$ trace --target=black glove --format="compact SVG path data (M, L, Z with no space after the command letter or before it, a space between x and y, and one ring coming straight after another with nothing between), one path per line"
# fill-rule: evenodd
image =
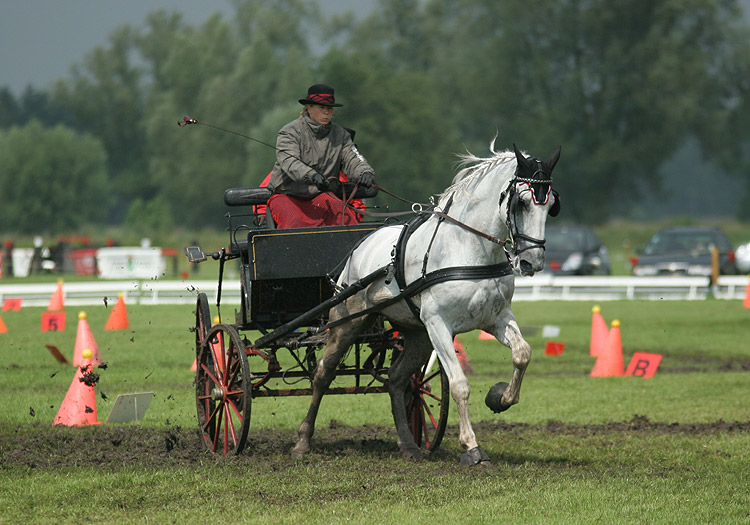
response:
M327 180L327 190L335 195L341 195L341 184L339 180L335 177L329 177Z
M317 188L319 191L323 192L327 191L328 187L326 181L322 175L316 172L311 178L312 182Z
M368 188L372 186L375 182L375 178L374 174L370 172L366 172L361 175L358 182L362 185Z

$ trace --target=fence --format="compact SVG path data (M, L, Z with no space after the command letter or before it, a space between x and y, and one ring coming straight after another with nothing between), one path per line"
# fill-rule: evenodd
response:
M614 276L578 277L541 274L537 276L516 278L514 301L552 300L593 300L597 301L642 299L647 300L698 300L713 296L720 299L743 299L748 283L748 276L721 276L713 291L707 279L702 277L642 277ZM210 303L215 303L218 287L217 280L158 281L125 280L65 283L63 288L65 304L71 306L105 304L113 304L122 293L127 304L194 304L198 292L206 293ZM6 299L21 298L24 306L47 306L51 296L57 287L56 283L44 284L0 284L0 305ZM222 287L222 303L240 305L240 285L238 280L226 280Z

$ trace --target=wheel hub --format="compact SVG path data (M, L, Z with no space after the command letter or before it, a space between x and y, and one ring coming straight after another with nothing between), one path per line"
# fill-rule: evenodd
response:
M224 399L225 395L224 390L217 386L212 389L211 393L211 397L213 401L221 401Z

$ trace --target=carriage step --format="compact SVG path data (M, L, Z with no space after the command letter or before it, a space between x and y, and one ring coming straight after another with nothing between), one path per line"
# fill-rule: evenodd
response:
M188 246L184 248L184 250L186 255L189 263L199 263L205 261L207 258L205 254L200 246Z
M221 258L221 253L218 252L214 253L205 253L200 246L188 246L183 249L186 255L189 263L199 263L205 261L209 255L212 259L217 260Z

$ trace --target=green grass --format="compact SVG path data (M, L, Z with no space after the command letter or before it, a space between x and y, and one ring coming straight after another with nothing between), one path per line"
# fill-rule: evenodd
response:
M192 379L193 306L128 306L131 330L110 333L103 330L111 308L87 307L88 321L108 368L100 372L97 403L100 421L105 421L117 394L150 390L156 394L143 421L134 424L52 429L51 423L74 375L74 368L57 364L43 345L54 344L71 360L75 341L78 308L67 308L68 324L66 332L41 333L39 307L1 313L9 332L0 336L0 385L4 401L0 421L0 522L154 522L341 523L438 521L474 523L499 522L550 523L748 523L750 503L750 434L746 423L733 430L700 428L717 422L750 421L747 393L750 389L750 313L737 301L617 301L600 303L605 320L620 319L625 364L636 350L664 355L659 371L652 380L633 377L589 378L594 361L588 352L592 302L518 302L513 309L535 352L524 381L520 403L501 415L491 414L482 401L489 386L511 375L510 351L494 342L480 341L476 332L461 336L476 372L471 378L471 412L480 443L493 460L492 468L460 468L454 405L441 451L418 464L399 459L387 395L332 396L324 400L318 422L318 449L304 460L292 460L287 453L308 404L308 398L267 398L254 401L250 429L252 446L241 457L224 458L180 448L189 458L164 452L162 433L197 427ZM148 460L110 461L102 456L97 443L112 426L124 433L148 431L154 442L141 444L152 452ZM50 434L35 464L10 461L35 435ZM545 356L541 326L558 325L565 348L561 356ZM86 457L86 450L71 453L69 462L58 457L76 437L83 437L95 458ZM373 448L340 437L350 430L373 440ZM53 467L44 462L46 457L59 459Z

